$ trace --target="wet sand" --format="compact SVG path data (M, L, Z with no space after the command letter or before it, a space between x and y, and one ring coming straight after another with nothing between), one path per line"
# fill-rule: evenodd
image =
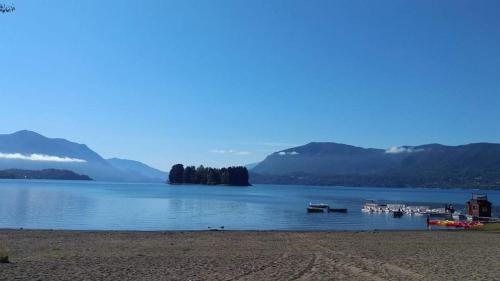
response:
M0 280L303 280L500 280L500 234L471 231L438 231L344 232L126 232L31 231L26 230L0 230L0 247L7 248L11 263L0 265Z

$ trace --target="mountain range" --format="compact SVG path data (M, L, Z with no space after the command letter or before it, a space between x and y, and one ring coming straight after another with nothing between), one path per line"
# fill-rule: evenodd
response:
M387 149L365 148L330 142L313 142L308 144L275 152L265 158L262 162L249 165L251 183L258 183L351 186L403 187L405 186L426 187L500 188L500 144L490 143L476 143L464 145L452 146L437 144L429 144L417 146L400 146ZM50 169L67 170L102 181L153 182L165 182L168 174L138 161L117 158L105 159L85 145L58 138L49 138L31 131L24 130L11 134L0 135L0 170L16 169L29 170L41 170Z
M20 169L31 170L58 169L69 170L80 174L87 175L95 180L108 181L149 182L165 182L168 174L137 161L114 158L110 159L105 159L85 145L58 138L48 138L35 132L24 130L9 134L0 135L0 170L5 169Z
M304 184L348 186L367 186L400 187L408 186L423 187L448 187L493 188L500 187L500 144L488 143L477 143L455 146L450 146L438 144L431 144L416 146L403 146L386 149L364 148L344 144L312 142L308 144L276 152L268 156L251 170L251 183Z

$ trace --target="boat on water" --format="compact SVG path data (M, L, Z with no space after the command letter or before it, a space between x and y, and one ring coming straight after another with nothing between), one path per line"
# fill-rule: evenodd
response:
M451 215L452 219L456 221L472 220L472 217L465 215L464 215L460 213L455 213Z
M403 204L378 204L373 200L369 200L363 205L362 212L371 213L396 213L395 217L399 217L400 212L404 215L420 216L423 215L449 215L453 214L458 217L462 214L453 210L454 213L451 213L449 207L432 209L428 206L410 206Z
M445 227L451 227L469 229L483 229L483 228L485 224L482 223L478 221L464 221L444 220L429 220L428 223L429 225L433 225Z
M372 200L366 202L363 207L362 210L363 212L376 213L391 213L395 212L400 211L404 213L406 212L407 206L403 204L379 204Z
M329 205L325 203L309 203L309 207L316 208L329 208Z
M388 212L387 204L379 204L372 200L371 200L367 202L366 202L363 207L362 210L363 212L376 213L383 213Z
M400 210L396 211L393 212L393 217L395 218L399 218L403 216L405 214Z
M309 203L307 210L308 213L319 213L326 212L331 213L329 212L342 213L347 213L347 208L330 208L329 204L323 203Z
M325 203L309 203L309 205L307 208L307 212L310 213L320 213L327 212L329 208L329 205Z
M324 213L326 209L327 208L311 207L307 207L307 212L310 213Z
M328 212L344 213L347 213L348 209L347 211L347 208L328 208Z

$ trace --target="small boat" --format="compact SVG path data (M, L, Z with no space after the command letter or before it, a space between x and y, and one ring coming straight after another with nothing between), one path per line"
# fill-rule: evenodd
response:
M455 212L455 213L451 215L453 220L458 221L462 221L467 220L467 216L462 214L458 212Z
M372 200L371 200L367 202L363 205L362 212L377 213L385 213L390 211L387 205L388 204L379 204L374 202L376 201Z
M393 217L396 218L400 218L405 214L400 210L396 211L393 212Z
M328 204L324 203L309 203L309 207L316 208L328 208L329 206Z
M331 212L343 213L347 213L347 208L328 208L328 211Z
M308 213L321 213L325 212L325 208L315 207L308 207L307 210Z

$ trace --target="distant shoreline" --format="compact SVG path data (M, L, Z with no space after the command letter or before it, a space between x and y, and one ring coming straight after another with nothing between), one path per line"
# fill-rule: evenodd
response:
M76 229L61 229L39 228L10 228L0 228L0 233L4 231L36 232L57 232L80 233L203 233L222 232L245 233L318 233L344 233L348 232L353 233L371 233L394 232L430 232L426 229L416 229L412 230L404 229L384 229L362 230L314 230L316 229L308 230L248 230L228 229L220 230L222 229L212 230L208 229L198 230L129 230L108 230L90 229L86 230ZM462 229L446 229L434 229L431 231L444 232L467 231ZM471 232L468 229L467 232Z
M29 181L69 181L88 182L94 182L94 180L93 179L87 180L69 179L60 179L42 178L0 178L0 180L10 180Z
M321 187L344 188L387 188L391 189L402 188L402 189L407 188L411 188L418 189L416 188L429 189L434 189L451 190L455 189L466 190L482 190L486 191L491 190L500 190L500 186L490 187L485 186L479 187L455 186L392 186L370 185L345 185L323 184L317 184L295 183L284 183L262 182L251 182L251 185L266 185L289 186L302 186Z
M190 183L171 183L167 182L166 184L168 185L177 186L216 186L235 187L249 187L253 185L251 183L243 185L239 185L223 184L208 184Z
M93 179L86 175L81 175L69 170L59 169L47 169L37 170L15 169L8 169L6 170L0 170L0 179L28 180L63 180L86 181L93 181Z
M441 190L457 190L478 191L482 191L486 192L491 191L500 191L500 187L493 188L461 187L431 187L409 186L346 186L324 185L301 184L265 183L252 183L252 182L248 185L210 185L186 183L178 184L165 183L165 181L150 182L148 181L117 181L95 180L76 180L82 182L105 183L128 184L141 184L168 185L177 186L207 186L214 187L218 186L223 187L250 187L258 185L263 185L280 186L287 187L285 186L308 187L314 187L333 188L331 189L340 188L376 188L399 189L418 189ZM36 180L45 181L74 181L70 179L26 179L0 178L0 180L9 180L32 181L38 181Z

